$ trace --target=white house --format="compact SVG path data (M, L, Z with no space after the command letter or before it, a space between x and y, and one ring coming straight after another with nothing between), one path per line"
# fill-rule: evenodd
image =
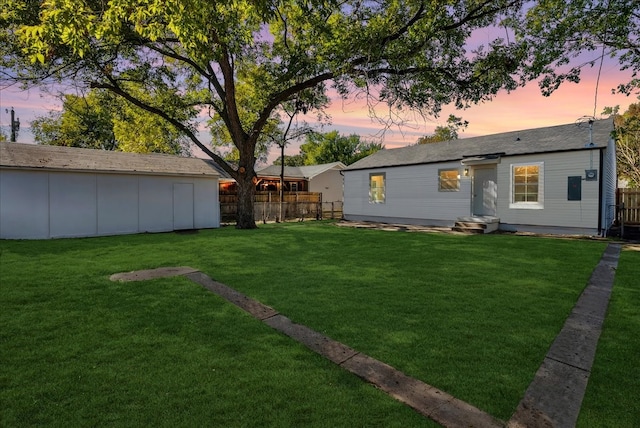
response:
M218 190L219 172L215 163L201 159L158 154L139 154L53 146L10 143L0 143L0 239L36 239L97 236L219 227L220 221Z
M296 167L284 166L285 191L305 191L321 193L323 202L343 202L343 178L340 172L347 167L341 162L332 162L334 163ZM281 169L281 165L271 165L256 172L259 182L260 189L268 190L272 185L275 190L279 184Z
M613 128L612 119L556 126L379 151L351 165L344 170L344 217L348 220L372 221L442 226L481 227L486 231L496 230L591 234L605 233L614 220L615 189L616 185L615 143L611 136Z

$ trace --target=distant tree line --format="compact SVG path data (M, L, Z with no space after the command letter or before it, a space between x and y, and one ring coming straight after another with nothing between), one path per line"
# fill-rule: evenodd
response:
M383 144L367 141L363 141L359 135L353 134L346 136L341 135L338 131L334 130L326 133L314 132L310 132L305 135L305 143L301 144L299 153L291 156L285 156L285 166L295 166L314 165L339 162L349 165L384 148ZM273 163L279 166L283 163L280 157Z

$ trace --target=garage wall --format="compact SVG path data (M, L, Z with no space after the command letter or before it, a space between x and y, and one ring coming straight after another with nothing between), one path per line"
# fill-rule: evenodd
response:
M0 238L13 239L36 239L126 234L130 233L171 231L182 228L210 228L219 227L218 179L214 178L137 176L137 175L26 171L1 169L0 174ZM185 193L188 197L175 198L174 186L180 189L192 189ZM176 221L176 214L181 217Z
M97 221L96 186L97 176L89 174L58 173L49 175L50 237L67 237L90 236L98 234L96 227Z
M139 229L138 219L139 215L138 196L139 192L138 177L134 176L100 175L97 178L98 193L97 191L97 234L102 235L111 235L133 233L137 233Z
M10 171L0 170L0 238L13 239L40 239L49 237L49 180L48 173L43 172Z

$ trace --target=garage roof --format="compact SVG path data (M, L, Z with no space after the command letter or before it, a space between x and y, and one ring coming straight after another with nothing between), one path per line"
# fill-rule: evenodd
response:
M190 158L164 154L144 154L55 146L2 142L0 146L0 167L7 168L45 170L58 170L80 172L125 173L157 175L200 176L220 177L222 173L218 165L211 160L196 158Z

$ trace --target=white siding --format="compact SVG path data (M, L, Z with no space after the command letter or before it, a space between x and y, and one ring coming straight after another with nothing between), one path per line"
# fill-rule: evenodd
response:
M438 170L443 169L458 169L462 175L462 167L459 162L449 162L444 163L350 171L345 171L345 201L344 210L345 216L369 217L397 219L411 219L425 223L431 220L453 222L458 216L470 215L470 203L471 181L466 177L460 177L460 190L456 192L438 192ZM386 177L385 188L386 199L384 204L369 204L369 173L385 173Z
M173 230L185 230L194 228L194 196L193 183L173 183Z
M33 172L14 170L0 170L0 238L11 239L36 239L49 237L49 185L48 172Z
M611 172L615 154L613 149L606 152L603 162L605 171L600 171L600 149L586 149L569 152L547 153L532 155L503 157L497 167L497 191L498 197L496 214L504 228L526 230L526 226L573 229L585 231L597 231L599 227L600 193L601 180L605 180L603 184L603 199L609 199L601 204L610 204L613 197L615 172ZM384 221L408 220L423 224L452 224L457 218L470 215L471 193L471 182L469 178L461 176L459 192L438 192L438 169L459 168L461 174L463 169L459 162L444 163L345 171L345 191L344 214L346 219L362 219ZM513 164L526 164L541 163L543 200L541 209L528 209L511 205L511 169ZM384 173L386 177L385 189L386 199L384 204L369 204L369 173ZM568 176L579 176L583 178L581 182L581 201L568 201ZM589 169L598 170L598 181L586 181L584 172Z
M568 176L580 176L584 178L586 169L599 169L599 150L583 150L571 152L541 154L526 156L516 156L503 158L498 167L498 206L497 215L502 223L517 225L526 225L598 229L598 211L600 170L598 181L582 181L582 199L578 201L568 201ZM515 164L537 163L544 162L544 204L542 209L532 209L510 208L511 166Z
M168 177L139 177L139 186L140 192L139 196L140 228L140 232L160 232L173 230L173 179Z
M91 236L97 234L97 186L96 175L92 174L72 173L49 174L50 232L50 237L68 237Z
M343 200L343 178L339 170L329 170L312 178L309 183L309 192L321 192L322 196L323 202L334 202Z
M209 228L216 228L220 226L220 215L219 192L218 180L207 179L203 178L195 178L191 180L194 184L194 226L196 229Z
M200 228L219 227L218 179L214 178L142 176L137 175L31 171L0 169L0 238L15 239L42 239L56 237L72 237L121 234L128 233L169 231L174 230L174 183L185 183L192 188L193 205L192 209L193 227Z
M97 176L98 192L98 235L105 235L133 233L138 232L138 177L130 175L105 175Z

